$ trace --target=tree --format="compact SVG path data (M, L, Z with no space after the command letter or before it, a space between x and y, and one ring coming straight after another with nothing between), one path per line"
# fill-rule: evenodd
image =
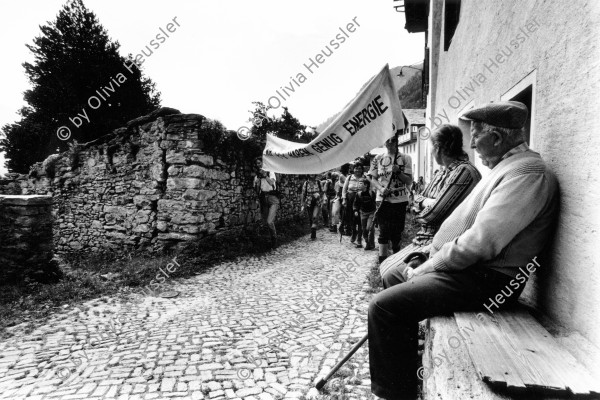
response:
M401 102L402 108L409 109L418 109L425 108L426 106L423 100L422 83L421 73L416 73L410 77L402 87L398 90L398 94Z
M119 54L120 43L111 40L93 12L89 11L81 0L69 0L58 13L56 20L40 27L41 35L35 38L32 45L26 46L34 55L34 63L22 63L32 88L25 92L24 99L28 105L19 111L21 121L1 127L4 138L0 140L0 151L5 151L10 171L25 173L34 162L41 161L58 149L66 151L68 142L57 138L57 130L64 126L70 130L70 140L88 142L106 134L130 120L153 111L160 105L160 93L156 92L155 85L150 79L143 76L141 71L133 62L131 55L125 58Z
M298 119L293 116L289 111L287 107L283 107L283 113L279 118L269 117L267 114L270 108L261 102L252 102L255 106L255 110L250 112L252 115L249 120L253 125L251 129L252 136L266 142L266 135L271 134L289 141L306 143L306 137L311 135L306 130L306 126L300 123Z

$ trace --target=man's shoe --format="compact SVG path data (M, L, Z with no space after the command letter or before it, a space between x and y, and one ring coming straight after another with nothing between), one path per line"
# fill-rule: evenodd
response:
M364 248L365 251L372 250L376 247L373 246L375 245L367 244Z
M314 240L316 239L316 228L311 228L311 239Z
M272 249L276 248L278 243L277 244L277 239L276 237L272 237L271 240L271 247Z
M355 247L358 248L362 248L362 246L363 248L362 243L358 242L360 243L357 243Z
M379 264L381 264L387 257L388 256L379 256Z

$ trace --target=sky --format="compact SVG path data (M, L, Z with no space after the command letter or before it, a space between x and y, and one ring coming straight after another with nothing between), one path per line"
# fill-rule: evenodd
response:
M304 125L315 126L343 108L356 94L363 84L387 63L391 67L414 64L423 61L424 34L408 34L404 29L405 15L394 10L392 1L369 2L358 0L307 0L300 2L267 0L245 1L238 0L212 1L172 0L168 2L151 0L84 0L86 7L94 12L112 39L119 42L121 55L140 54L153 39L175 19L170 35L143 63L143 73L152 79L162 97L162 105L178 109L184 113L193 113L221 121L228 129L236 130L247 122L253 101L266 102L285 86L294 88L282 103ZM21 0L17 2L3 2L0 9L0 35L3 52L0 79L0 126L19 120L17 112L24 105L23 92L30 88L21 63L32 60L32 55L25 46L41 33L39 27L54 19L66 0ZM329 45L332 54L316 67L310 61ZM337 37L341 27L348 36L343 44ZM0 175L6 172L3 155L0 153ZM348 23L354 23L354 33L346 30ZM304 74L305 80L299 82L298 73ZM334 39L338 48L329 43ZM271 105L278 105L272 98ZM279 115L280 107L273 114Z

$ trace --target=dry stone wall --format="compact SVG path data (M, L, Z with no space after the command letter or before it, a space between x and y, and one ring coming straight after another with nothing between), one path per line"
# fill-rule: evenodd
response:
M151 115L139 118L99 140L83 145L73 146L71 151L51 157L29 176L13 174L0 182L0 194L47 194L53 196L54 232L55 252L89 251L93 252L107 250L121 252L142 249L154 251L164 248L179 247L184 244L201 240L204 236L234 231L260 220L260 214L252 187L253 178L252 161L239 157L233 162L225 162L206 148L207 133L212 122L201 115L181 114L172 109L161 109ZM282 176L280 187L285 196L278 216L281 221L298 216L301 205L298 191L301 181L299 176Z
M48 196L32 196L4 195L0 194L0 283L12 280L17 280L21 277L35 275L39 276L46 275L52 268L51 262L53 257L52 244L52 198Z

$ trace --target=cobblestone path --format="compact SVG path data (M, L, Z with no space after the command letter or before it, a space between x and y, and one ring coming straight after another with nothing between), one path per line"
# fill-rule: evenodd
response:
M337 235L322 229L313 243L307 236L264 255L221 264L210 271L191 278L170 282L169 289L182 292L172 299L140 295L127 301L116 298L96 299L70 311L55 315L51 321L28 334L20 334L0 343L0 399L168 399L172 398L265 400L289 398L342 399L371 399L366 345L341 369L341 377L331 380L323 393L315 392L313 381L326 372L366 333L366 317L369 295L365 291L369 286L365 276L376 261L376 252L357 249L350 245L347 236L341 245Z

